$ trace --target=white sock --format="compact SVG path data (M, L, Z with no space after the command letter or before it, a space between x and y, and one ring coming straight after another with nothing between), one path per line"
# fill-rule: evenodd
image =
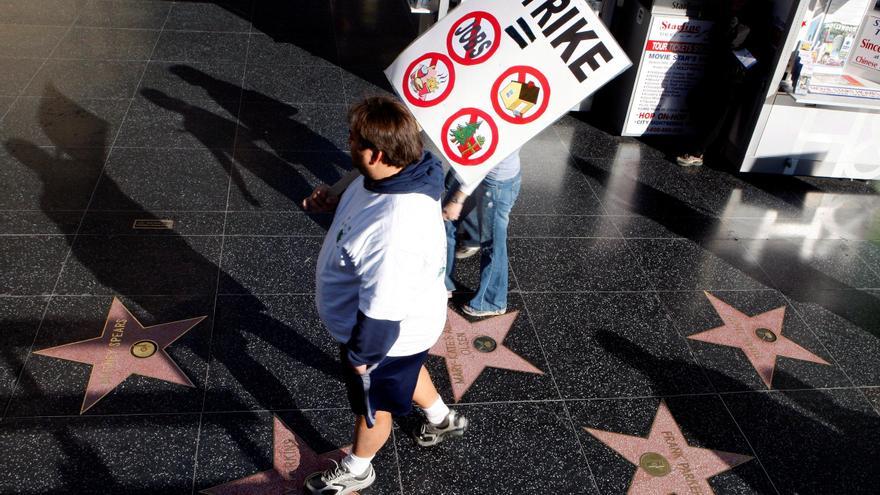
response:
M360 476L367 471L374 456L366 458L364 457L359 457L351 453L341 460L341 465L347 468L350 472L356 476Z
M448 407L444 402L440 396L430 407L423 409L424 412L429 422L434 425L438 425L442 423L451 410Z

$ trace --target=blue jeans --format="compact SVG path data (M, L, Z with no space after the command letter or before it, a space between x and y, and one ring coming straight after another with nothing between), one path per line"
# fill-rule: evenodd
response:
M476 233L471 234L473 240L478 237L481 250L480 267L480 285L477 292L467 305L478 311L501 310L507 308L508 276L507 230L509 222L509 216L520 190L522 176L518 175L506 181L498 181L488 178L484 180L474 193L475 204L473 209L457 221L446 222L447 248L446 286L448 290L455 290L455 284L452 278L455 263L456 233L460 223L464 222L466 230L470 218L473 224L477 226ZM460 185L453 172L449 172L446 178L447 195L457 190Z

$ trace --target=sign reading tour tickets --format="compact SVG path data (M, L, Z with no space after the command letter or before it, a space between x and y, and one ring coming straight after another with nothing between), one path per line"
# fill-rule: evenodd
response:
M711 21L692 19L685 16L673 16L657 15L653 20L645 46L633 94L622 134L628 136L684 134L690 130L690 112L687 99L689 94L704 73L710 32L713 25Z
M403 51L385 73L394 88L464 182L470 184L482 180L493 166L516 150L578 103L628 68L632 64L585 0L470 0L452 11Z

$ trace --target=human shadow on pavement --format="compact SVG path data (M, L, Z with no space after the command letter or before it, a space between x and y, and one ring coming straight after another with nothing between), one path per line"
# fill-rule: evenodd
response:
M228 113L239 116L237 126L234 148L216 140L230 125L235 126L236 122L152 88L142 88L141 95L153 104L182 115L184 132L188 132L216 156L221 167L229 173L236 188L249 205L248 211L301 211L301 202L318 183L332 184L341 177L341 172L351 170L351 159L332 142L293 118L300 112L296 108L256 92L245 90L256 107L243 106L239 112L238 103L217 97L228 93L230 85L236 91L242 91L240 87L213 77L192 67L177 65L170 70L187 82L204 87ZM332 215L305 213L308 217L326 231L332 220ZM246 178L239 168L245 170L268 188ZM230 210L237 209L236 205L230 204Z
M211 98L232 115L238 115L239 125L236 141L236 151L262 151L261 141L280 158L287 152L300 151L300 164L323 183L332 183L340 178L339 170L351 170L351 160L339 147L340 143L318 133L295 119L301 113L299 109L289 104L270 97L260 92L242 87L214 77L194 67L178 64L170 67L169 71L186 83L203 88ZM237 152L237 158L242 165L278 190L278 182L286 177L274 177L258 169L262 160L271 160L271 156L258 153L253 157ZM240 112L228 99L224 99L223 94L240 93L242 102ZM345 137L333 136L340 140Z
M232 181L251 206L260 207L260 202L249 190L241 173L235 165L232 158L232 149L223 147L226 143L217 138L223 135L219 130L230 125L229 121L213 113L179 99L171 97L161 91L153 89L144 89L140 92L147 100L164 109L178 113L183 116L183 131L192 134L206 149L210 151L222 169L231 176Z
M214 261L189 245L192 239L174 232L162 234L163 246L161 251L140 251L138 256L109 256L88 247L93 244L82 241L88 237L119 238L113 234L102 236L86 235L66 236L71 250L64 270L78 264L88 271L96 282L112 293L121 294L160 321L167 308L156 304L156 297L136 295L167 288L163 294L177 294L181 282L194 273L209 273L207 296L215 297L216 281L221 276L231 293L253 300L239 320L247 322L247 327L226 330L222 349L217 347L217 328L223 324L216 320L212 348L209 354L205 345L193 345L192 351L208 364L209 369L224 368L256 402L259 409L277 409L279 392L289 388L278 377L277 362L271 367L252 356L248 350L254 341L264 342L292 361L316 372L314 378L322 377L340 382L339 364L335 357L298 332L269 314L269 309L248 289L219 267L220 260ZM109 138L107 123L52 89L53 108L58 108L60 98L68 110L60 114L66 119L65 128L73 126L101 136L104 147L79 147L75 137L57 133L58 125L46 125L58 119L57 114L39 116L38 121L55 148L39 147L25 140L10 139L3 143L8 153L38 176L42 184L40 203L46 218L61 223L63 212L50 208L53 196L72 194L70 176L80 170L101 170L107 158ZM125 194L106 173L101 178L103 190L123 200L115 207L138 219L160 219ZM252 405L239 403L236 397L220 391L214 399L225 410L253 409ZM316 449L330 450L332 446L323 444L317 430L304 427L298 434L309 440ZM231 432L233 438L239 438L251 456L258 461L266 455L249 445L244 431ZM18 386L40 391L40 384L28 375L26 365ZM133 266L139 274L147 273L151 287L142 286L130 277ZM193 393L212 394L209 382L204 384L206 390L194 390L181 387L180 397ZM286 410L300 408L297 396L289 396L283 405ZM181 260L186 272L169 274L167 263L173 266ZM126 235L122 245L135 242L148 236ZM162 398L166 402L176 394ZM199 377L203 384L209 377Z

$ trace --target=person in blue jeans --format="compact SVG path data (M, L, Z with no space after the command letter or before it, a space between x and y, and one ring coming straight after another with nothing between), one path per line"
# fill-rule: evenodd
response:
M480 246L480 287L469 302L462 307L463 313L476 317L483 317L503 314L507 311L508 273L507 231L510 213L519 194L521 181L519 149L496 165L481 183L464 186L452 168L446 175L446 192L443 211L447 235L446 287L450 294L457 288L453 279L456 256L456 233L461 225L473 241L478 241ZM465 200L476 191L474 208L462 217L462 212Z

